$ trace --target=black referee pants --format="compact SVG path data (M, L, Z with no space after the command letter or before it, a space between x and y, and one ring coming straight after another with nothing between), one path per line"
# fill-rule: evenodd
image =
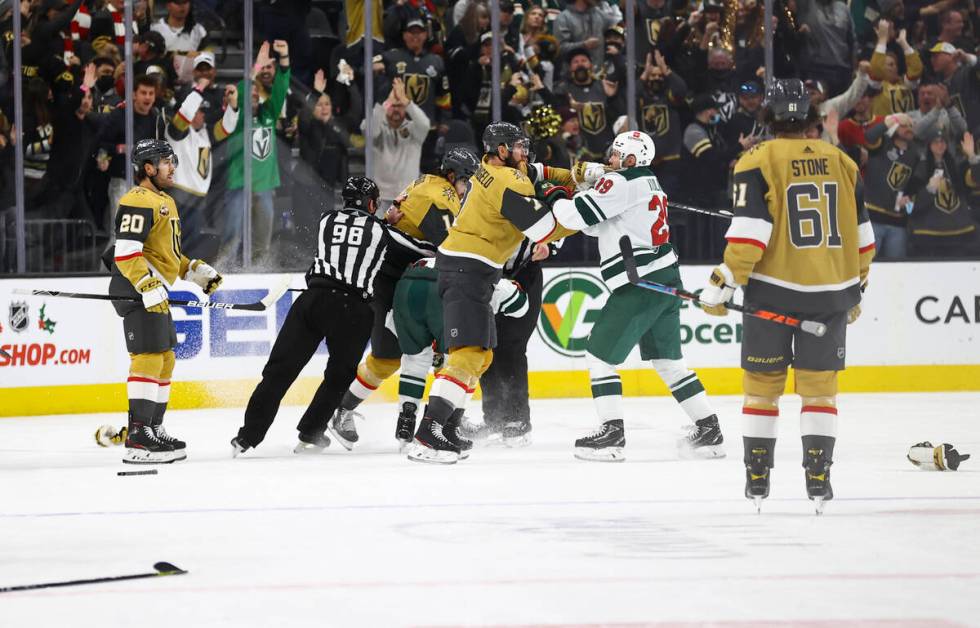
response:
M499 315L495 317L497 332L497 344L490 367L481 377L483 420L489 425L500 425L509 421L530 421L528 377L527 344L534 331L542 304L542 271L539 263L530 262L514 278L526 292L529 302L529 310L521 319Z
M259 383L250 399L245 412L245 422L238 435L254 447L262 442L278 411L282 398L316 351L321 341L325 340L329 353L323 380L297 426L301 434L322 434L354 377L370 336L373 316L369 302L341 288L313 287L303 292L290 309L275 342Z

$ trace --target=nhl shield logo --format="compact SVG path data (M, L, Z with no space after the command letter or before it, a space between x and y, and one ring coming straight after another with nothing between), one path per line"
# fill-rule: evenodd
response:
M28 328L29 322L29 308L27 302L10 302L9 316L8 320L13 331L18 332L24 332Z
M253 157L259 160L264 160L270 156L272 152L274 138L271 129L266 127L261 127L253 130L251 146Z
M418 105L421 105L427 101L429 97L429 89L430 79L426 76L422 74L405 74L404 76L406 95L414 102Z
M644 127L647 132L657 136L663 136L669 129L669 113L667 107L663 105L650 105L644 108L643 113Z
M892 190L898 191L903 190L909 179L912 173L912 169L907 165L895 160L892 164L887 176L887 181Z
M583 130L592 135L597 135L606 128L606 119L605 106L603 103L591 102L582 103L580 114L580 124Z

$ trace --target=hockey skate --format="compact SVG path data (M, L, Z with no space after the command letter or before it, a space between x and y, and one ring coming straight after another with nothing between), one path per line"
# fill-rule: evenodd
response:
M236 458L254 447L246 439L240 436L237 436L230 441L230 443L232 450L231 454L233 458Z
M575 457L584 460L612 462L620 462L625 460L623 451L625 446L625 436L623 422L620 418L604 422L600 428L592 433L575 441Z
M452 444L460 450L459 459L462 460L469 457L469 453L473 446L473 442L459 435L459 428L463 415L463 409L457 409L452 414L443 429L443 436Z
M746 445L746 453L745 457L746 473L745 497L753 500L759 514L760 513L762 500L768 497L770 492L770 474L773 458L772 446L749 441L759 441L763 439L756 439L744 438Z
M694 422L696 423L689 427L687 435L678 441L678 451L681 458L690 459L698 459L721 458L725 457L724 440L716 414Z
M804 453L803 466L805 470L805 478L807 494L810 500L814 501L816 515L821 515L826 502L833 499L833 492L830 480L830 467L833 463L822 448L809 448Z
M480 423L473 422L464 416L458 430L460 436L482 446L489 446L503 443L502 425L496 422L488 423L484 422Z
M352 450L359 438L356 428L354 419L360 415L352 410L346 410L339 407L328 424L328 430L333 437L348 451Z
M131 421L128 431L128 435L125 443L126 451L122 462L130 464L162 464L175 462L174 448L169 444L159 439L152 428L147 424L136 421Z
M324 434L315 435L305 434L299 434L299 442L294 448L293 453L302 455L319 454L330 445L330 439Z
M532 429L530 422L521 420L511 421L505 423L501 432L503 444L508 447L513 448L517 448L529 446L532 442L530 433Z
M428 417L424 417L421 422L415 435L414 441L407 454L408 459L419 462L442 464L454 464L459 460L460 452L458 448L443 435L444 426Z
M187 458L186 451L186 443L168 434L161 422L160 424L153 425L152 429L157 438L163 442L169 445L173 448L173 461L179 461Z
M417 404L410 402L403 402L399 415L397 419L395 436L397 441L399 441L399 451L403 451L412 441L415 428L417 409Z

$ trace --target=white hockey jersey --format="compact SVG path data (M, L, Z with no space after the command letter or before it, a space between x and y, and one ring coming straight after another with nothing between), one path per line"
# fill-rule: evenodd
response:
M604 174L590 189L578 193L570 200L561 199L554 203L552 210L557 222L569 229L579 230L589 236L598 238L601 276L611 291L628 283L619 243L622 236L629 236L639 273L642 277L673 264L678 260L669 239L667 199L656 178L648 168L635 167Z
M196 196L206 196L210 187L212 175L212 145L207 127L196 130L188 125L183 134L173 127L168 125L167 138L179 160L174 177L176 188ZM181 106L177 114L189 125L204 100L197 91L192 91ZM230 107L226 107L222 118L217 124L221 132L216 131L219 142L233 132L237 125L239 114Z

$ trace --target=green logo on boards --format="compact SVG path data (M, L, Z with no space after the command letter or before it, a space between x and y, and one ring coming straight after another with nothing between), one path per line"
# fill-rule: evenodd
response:
M598 318L599 313L609 294L608 290L599 278L583 272L567 272L558 275L551 279L542 289L542 307L537 326L538 333L547 345L560 354L571 357L583 357L592 325Z

